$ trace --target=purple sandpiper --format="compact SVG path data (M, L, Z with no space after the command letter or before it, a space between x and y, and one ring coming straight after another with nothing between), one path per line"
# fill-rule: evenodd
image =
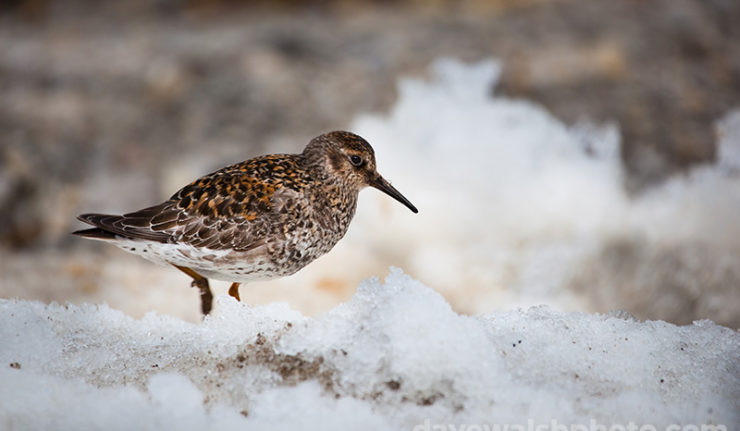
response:
M163 203L124 215L82 214L78 219L95 227L74 232L75 235L108 242L156 263L173 265L193 278L192 285L200 289L202 313L208 314L212 306L212 294L207 278L233 282L228 293L239 301L238 287L242 283L291 275L330 250L344 236L355 213L359 191L368 186L381 190L417 213L417 209L397 190L377 172L374 151L367 141L354 133L335 130L312 139L301 154L265 155L223 168L201 178L184 187Z

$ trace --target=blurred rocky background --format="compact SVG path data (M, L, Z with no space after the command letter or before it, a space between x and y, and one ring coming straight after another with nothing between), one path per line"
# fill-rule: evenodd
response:
M196 177L224 165L268 152L297 152L312 137L325 131L347 127L357 114L386 111L396 98L396 80L400 75L421 76L436 57L448 56L467 61L496 57L505 65L498 93L539 102L567 124L586 119L617 122L622 138L622 157L628 173L624 186L634 195L694 165L715 159L715 122L740 102L740 2L733 0L545 0L318 1L138 0L103 2L66 0L7 0L0 3L0 295L46 301L107 302L137 316L152 309L197 319L197 295L186 277L111 248L67 234L81 225L74 218L80 212L124 212L159 202ZM356 284L325 279L309 289L262 289L247 301L287 300L308 314L325 310L351 294ZM659 318L681 323L708 316L694 311L690 304L676 304L675 312L657 313L633 294L628 298L613 298L606 308L625 308L643 318ZM718 317L719 323L740 327L738 312Z

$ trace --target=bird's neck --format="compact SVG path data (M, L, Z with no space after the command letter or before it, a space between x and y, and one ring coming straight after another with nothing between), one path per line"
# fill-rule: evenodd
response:
M340 234L339 238L344 235L355 213L358 196L358 190L350 184L344 182L338 176L319 170L310 174L314 181L310 191L312 204L319 224L324 228Z
M320 140L313 140L306 148L301 156L302 165L314 182L311 188L312 201L323 226L338 232L344 233L348 227L351 220L355 213L359 191L356 186L347 179L333 172L330 164L326 162L325 155L328 150L328 144Z

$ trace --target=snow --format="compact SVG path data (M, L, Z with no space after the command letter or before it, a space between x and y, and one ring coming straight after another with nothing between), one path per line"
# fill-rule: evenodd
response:
M356 264L377 267L377 254L408 272L393 268L385 280L367 279L350 299L315 317L308 317L281 302L256 307L217 295L213 314L196 324L152 311L139 320L106 305L65 305L0 299L0 429L19 430L137 429L156 430L304 429L373 430L489 429L495 425L583 424L653 426L719 424L732 431L740 422L740 333L704 319L682 327L659 321L641 321L624 312L591 314L569 311L639 299L632 307L650 315L679 317L688 302L693 312L732 322L740 308L737 289L740 278L740 111L728 114L720 123L719 159L633 197L624 192L617 126L582 123L569 127L533 103L489 95L501 68L495 61L469 65L446 60L434 64L430 80L402 80L399 101L387 115L364 116L351 128L373 143L381 170L421 211L416 215L377 192L363 192L357 215L345 241L301 274L359 274ZM272 283L288 283L297 294L306 279L299 276ZM337 264L339 256L350 256L353 264ZM164 294L159 301L180 301Z
M681 327L657 321L639 322L628 316L558 312L545 306L466 317L454 312L441 295L396 269L382 283L374 278L363 283L349 301L316 318L306 318L280 303L254 308L224 296L217 297L217 312L198 325L151 313L138 321L106 306L68 306L16 300L0 300L0 426L4 429L381 429L411 429L420 424L495 424L558 423L649 424L660 428L671 424L740 424L740 334L705 320Z

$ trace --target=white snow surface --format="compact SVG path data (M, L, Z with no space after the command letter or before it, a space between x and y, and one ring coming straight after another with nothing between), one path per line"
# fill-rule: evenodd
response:
M382 283L375 279L364 281L349 301L316 318L306 318L281 303L254 308L224 296L218 297L216 313L196 324L153 313L138 321L106 306L68 306L16 300L0 300L0 430L56 429L165 430L297 429L348 430L434 429L435 424L479 426L498 424L550 424L553 418L561 424L652 424L660 429L670 424L722 424L731 429L740 422L740 334L706 320L680 327L658 321L639 322L626 315L593 315L561 312L545 307L472 316L456 314L441 295L396 269Z

